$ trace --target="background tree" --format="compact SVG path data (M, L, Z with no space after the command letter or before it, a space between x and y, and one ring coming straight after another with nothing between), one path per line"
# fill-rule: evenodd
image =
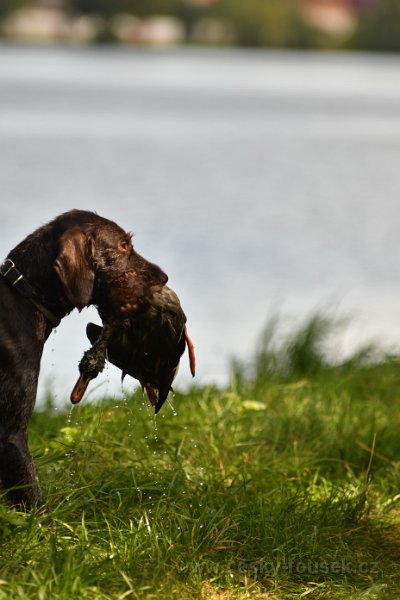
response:
M0 19L1 19L8 14L18 9L23 5L26 4L26 0L0 0Z
M303 47L308 46L306 28L301 18L297 0L248 0L222 0L208 9L210 13L224 18L232 23L235 27L238 44L246 46L290 47Z
M159 15L176 15L179 11L182 4L182 0L88 0L68 0L66 4L71 11L78 14L95 14L103 16L107 18L119 13L129 13L139 17L143 17L156 14Z
M376 50L385 51L400 51L400 0L379 0L368 10L362 13L359 26L353 40L352 46L358 49Z

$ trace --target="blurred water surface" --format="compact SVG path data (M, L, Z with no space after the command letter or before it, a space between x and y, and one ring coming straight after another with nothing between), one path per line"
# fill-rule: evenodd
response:
M94 210L134 232L136 249L168 271L171 286L178 292L189 319L189 330L197 349L199 382L227 382L229 357L249 354L267 317L277 309L296 318L325 303L358 314L337 351L341 352L371 335L393 345L400 337L399 299L400 295L400 59L396 56L313 54L191 49L163 50L0 45L0 180L2 215L0 249L1 257L33 229L72 207ZM99 320L93 308L67 317L47 343L42 362L40 398L50 386L60 403L66 401L77 376L77 363L88 345L83 331L87 320ZM97 381L102 384L91 396L119 392L119 373L111 367ZM189 381L187 362L183 359L178 385Z

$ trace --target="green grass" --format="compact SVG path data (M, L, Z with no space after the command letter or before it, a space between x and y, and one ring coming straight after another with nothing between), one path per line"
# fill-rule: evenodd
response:
M155 424L151 409L138 391L130 398L106 399L97 405L85 404L63 411L50 407L35 414L30 427L30 442L51 513L18 513L0 503L0 599L52 599L199 598L209 599L254 598L280 599L299 598L397 599L400 595L400 363L393 357L373 358L366 351L340 365L330 364L321 346L330 326L318 316L280 345L272 341L272 326L249 365L234 365L231 386L225 390L210 387L194 388L173 398L177 416L165 405Z

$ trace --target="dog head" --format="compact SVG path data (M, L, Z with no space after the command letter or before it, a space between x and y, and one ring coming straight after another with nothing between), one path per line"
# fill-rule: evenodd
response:
M54 267L61 283L66 297L71 304L80 310L87 305L94 304L101 310L112 311L127 304L134 304L136 298L143 298L151 294L153 289L162 287L168 280L167 275L156 265L146 260L135 251L132 244L132 236L115 223L96 214L84 211L72 211L59 217L58 227L60 231L57 256L54 262Z

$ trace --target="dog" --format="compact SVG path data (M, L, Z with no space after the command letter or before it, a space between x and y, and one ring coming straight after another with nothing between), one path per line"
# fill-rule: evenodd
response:
M20 509L26 510L44 504L44 499L28 444L27 429L35 404L40 363L44 344L54 327L75 308L80 310L94 304L100 312L106 310L108 293L116 279L120 281L125 272L129 272L130 286L133 278L139 303L151 295L151 289L164 286L169 278L158 266L144 259L133 248L130 234L113 222L89 211L73 210L59 216L35 231L14 248L0 266L0 479L11 504Z

